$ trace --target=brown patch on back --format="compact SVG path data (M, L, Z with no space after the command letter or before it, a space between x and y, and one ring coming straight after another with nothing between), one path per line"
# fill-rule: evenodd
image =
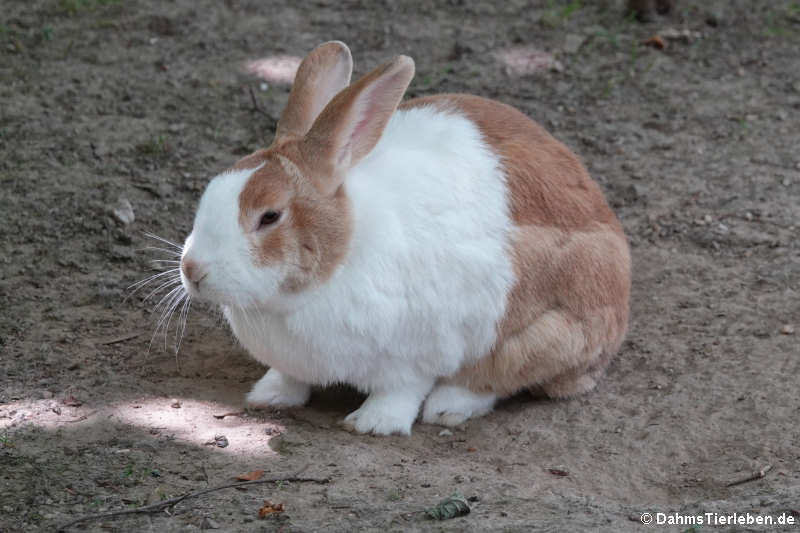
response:
M500 158L507 174L512 218L517 225L551 226L561 229L580 229L598 223L617 224L615 216L608 206L599 187L590 177L578 158L565 146L524 114L512 107L502 103L470 95L451 94L418 98L405 103L400 107L405 109L426 106L435 106L444 110L453 109L461 112L478 126L486 141Z
M509 394L533 385L541 385L550 396L563 397L589 390L620 345L627 328L630 285L630 260L628 248L621 226L608 205L600 188L590 177L578 158L565 146L518 110L504 104L469 95L442 95L415 99L400 106L405 109L423 106L434 106L444 111L462 113L478 126L486 142L500 158L507 176L511 216L516 228L511 251L516 281L508 298L505 318L498 325L498 342L493 352L448 380L476 391Z

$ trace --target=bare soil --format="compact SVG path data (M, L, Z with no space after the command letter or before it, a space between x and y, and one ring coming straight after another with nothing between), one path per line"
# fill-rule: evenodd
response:
M126 509L227 482L254 469L330 479L327 484L286 482L212 492L162 512L89 521L71 531L190 531L217 526L224 531L684 531L686 526L642 526L642 512L798 514L800 493L799 367L800 363L800 150L800 4L794 0L681 1L673 12L642 24L624 16L623 1L268 1L8 0L0 12L0 528L0 532L51 530L84 514ZM316 391L308 407L288 411L215 416L242 410L243 395L264 370L238 348L217 312L193 306L176 365L173 318L166 349L161 335L149 346L158 316L144 290L124 300L128 286L154 272L150 260L166 257L144 231L180 242L191 228L194 207L208 179L248 152L268 144L290 88L279 56L302 56L316 44L338 38L352 46L358 75L398 52L414 56L418 72L408 95L466 91L504 101L525 111L580 154L605 191L628 232L635 264L629 337L598 390L573 401L549 401L523 394L499 405L495 412L451 432L418 423L411 437L377 438L346 433L336 423L362 400L351 389ZM420 512L456 490L472 500L470 515L436 523ZM122 198L131 203L136 221L125 225L112 213ZM267 59L267 80L246 72L247 61ZM258 518L264 500L284 504L284 512ZM761 479L727 486L768 465L774 467ZM755 526L718 526L713 531L762 530ZM224 434L228 447L213 444Z

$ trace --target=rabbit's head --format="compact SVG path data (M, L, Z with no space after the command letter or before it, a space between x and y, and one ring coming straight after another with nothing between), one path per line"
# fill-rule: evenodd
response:
M186 241L181 262L181 280L192 297L226 305L242 307L281 307L299 293L328 279L346 256L350 245L353 224L346 184L348 172L374 148L413 76L414 64L410 57L398 56L348 87L353 64L350 53L343 43L333 41L317 47L302 62L271 146L247 156L210 182L200 201L192 231Z

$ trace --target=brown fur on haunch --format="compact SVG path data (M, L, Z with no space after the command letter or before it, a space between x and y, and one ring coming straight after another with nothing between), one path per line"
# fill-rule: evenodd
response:
M608 205L599 186L592 180L576 156L525 115L507 105L469 95L442 95L416 99L404 104L405 108L432 105L445 111L462 113L478 125L486 141L500 158L506 173L515 232L512 238L512 253L516 282L508 298L506 315L498 327L498 340L491 354L444 381L467 387L476 392L493 392L504 396L528 387L541 386L550 397L566 397L591 390L621 343L627 328L630 285L630 257L627 243L620 224Z
M346 172L375 146L413 76L414 64L410 58L399 56L381 66L347 88L353 64L348 50L342 43L330 42L316 48L302 61L285 110L280 120L273 145L241 159L233 169L255 169L239 196L239 223L250 240L254 258L259 265L290 264L291 271L284 280L282 291L292 293L328 279L347 252L352 232L352 218L350 206L342 184ZM258 221L266 210L280 211L284 215L273 227L259 228Z

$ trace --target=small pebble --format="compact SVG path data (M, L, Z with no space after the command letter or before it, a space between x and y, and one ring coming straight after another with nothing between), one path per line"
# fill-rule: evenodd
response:
M789 324L785 324L787 325L782 326L780 332L785 335L791 335L795 333L795 329L793 325Z
M129 200L125 198L120 198L116 205L112 209L112 215L117 221L124 225L130 225L135 219L133 208Z
M586 40L586 36L575 34L568 34L565 38L564 49L566 53L572 54L577 53Z
M172 399L171 403L171 407L177 409L181 408L182 406L181 402L180 401L176 399Z
M451 430L447 429L442 429L438 434L438 436L443 437L448 436L452 436L453 434L453 432Z

